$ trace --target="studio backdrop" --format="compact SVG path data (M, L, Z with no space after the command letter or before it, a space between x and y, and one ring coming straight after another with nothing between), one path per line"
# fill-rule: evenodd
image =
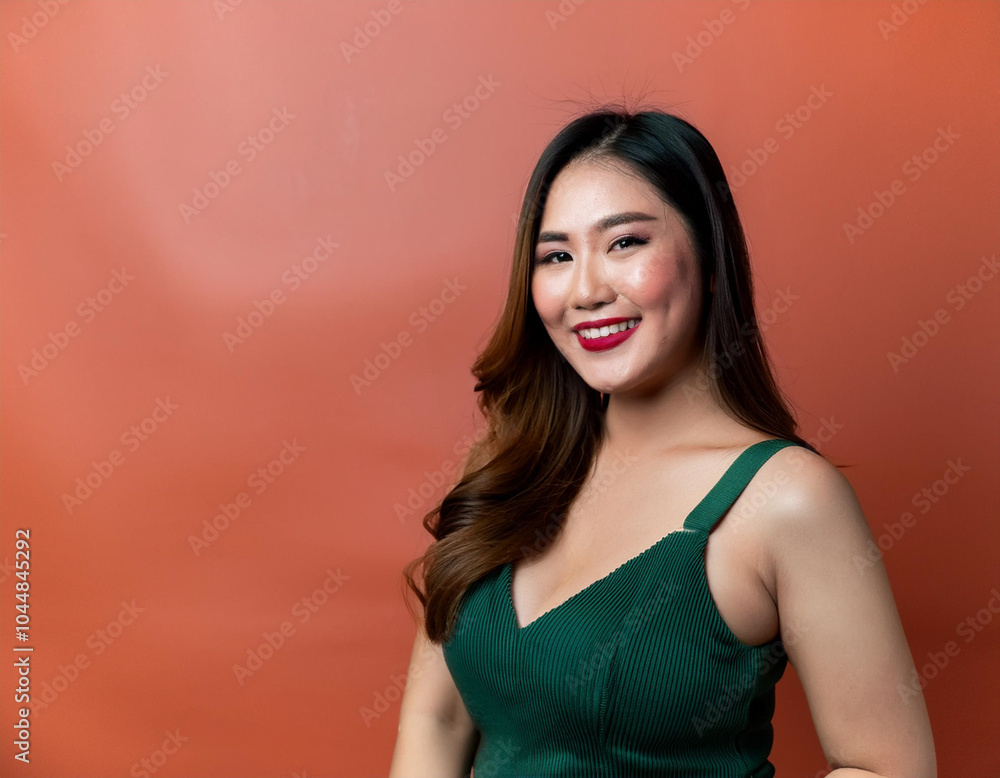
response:
M457 468L480 428L470 367L504 304L520 200L539 152L566 121L602 103L640 102L676 113L700 128L719 152L750 241L762 333L805 437L845 469L877 541L856 564L860 576L878 560L886 566L918 673L903 696L924 690L943 776L995 777L1000 773L998 430L998 85L1000 4L957 0L738 0L714 2L309 0L5 0L0 6L0 512L1 774L12 776L267 776L294 778L377 776L388 773L415 626L403 602L402 568L431 542L420 521L453 484ZM777 688L773 760L779 776L813 778L829 771L792 665Z

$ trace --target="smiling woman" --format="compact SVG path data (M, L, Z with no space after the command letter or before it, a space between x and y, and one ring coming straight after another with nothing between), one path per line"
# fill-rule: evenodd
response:
M570 163L555 178L549 190L538 239L531 288L533 303L553 343L586 383L604 393L637 388L643 372L657 367L659 376L649 376L654 382L661 379L664 370L674 370L678 360L693 356L699 347L698 315L702 297L697 254L683 217L665 203L651 185L612 159L594 158ZM628 341L632 347L603 359L593 359L581 352L607 351ZM627 360L634 376L629 385L622 383L622 360ZM583 313L591 307L615 315L595 319ZM609 213L594 224L585 223L592 213ZM624 203L631 207L620 213L614 213ZM645 337L629 338L641 329Z
M839 471L802 438L773 378L757 321L746 240L721 164L707 139L691 123L663 111L608 108L582 116L564 127L543 152L528 184L519 220L507 303L491 339L473 367L488 433L470 452L459 482L423 520L436 541L403 574L424 607L415 641L390 777L491 775L554 776L601 775L771 778L775 687L789 661L794 663L834 778L936 776L934 748L923 698L903 700L896 691L916 673L881 561L860 576L852 562L873 540L852 488ZM417 563L423 565L423 588L412 577Z

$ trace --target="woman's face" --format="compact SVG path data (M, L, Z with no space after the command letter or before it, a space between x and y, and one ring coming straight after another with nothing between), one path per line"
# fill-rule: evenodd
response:
M578 162L566 166L554 179L544 209L533 259L531 288L534 304L554 344L588 385L604 393L633 393L639 395L657 390L675 373L698 358L697 334L702 291L694 246L682 217L662 200L651 184L610 162ZM601 329L599 338L589 339L595 332L579 332L583 324ZM631 319L636 327L616 334L609 330L626 327Z

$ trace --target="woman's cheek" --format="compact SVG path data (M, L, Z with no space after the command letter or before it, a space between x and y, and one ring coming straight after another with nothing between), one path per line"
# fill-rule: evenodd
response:
M626 287L629 291L628 295L633 302L643 308L652 308L663 304L668 300L670 291L675 284L675 273L664 263L648 263L628 269L623 284L619 291L624 293Z
M567 298L570 294L571 275L566 272L557 276L543 277L536 277L532 282L532 287L535 306L543 320L553 326L559 326Z
M532 295L533 303L543 323L549 327L557 325L560 312L557 294L545 284L540 282L533 282L532 287Z

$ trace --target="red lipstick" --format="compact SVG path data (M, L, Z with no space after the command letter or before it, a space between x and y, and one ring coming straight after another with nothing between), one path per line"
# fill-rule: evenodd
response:
M579 343L585 350L594 352L608 350L627 340L640 325L642 320L637 317L614 317L593 321L583 322L572 327L577 334ZM606 335L606 336L588 339L582 335L581 330L604 327L629 321L633 320L636 322L634 326L628 329Z

